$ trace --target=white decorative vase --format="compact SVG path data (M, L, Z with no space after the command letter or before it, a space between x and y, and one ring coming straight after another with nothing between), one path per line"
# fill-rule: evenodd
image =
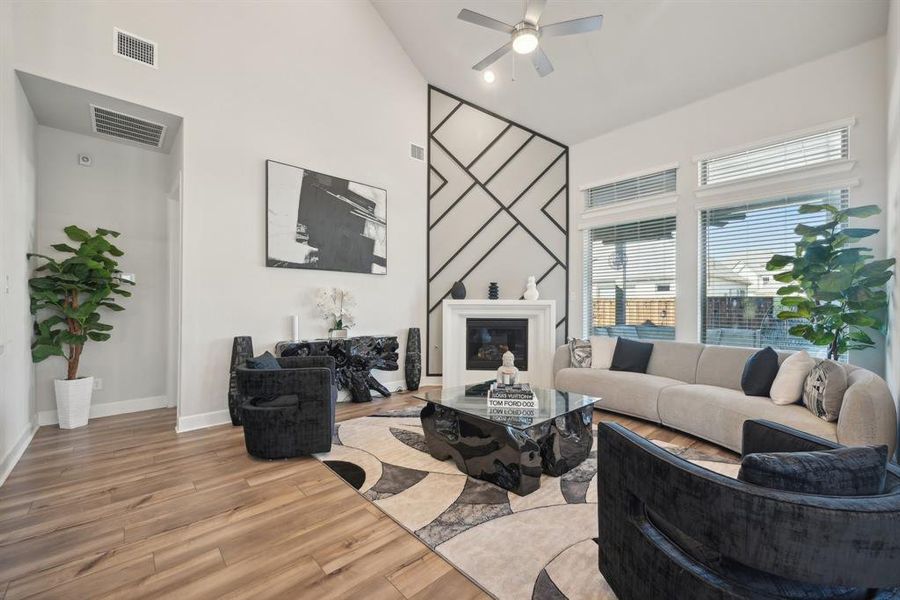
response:
M59 427L63 429L71 429L81 427L88 424L94 380L93 377L84 377L73 380L54 380Z
M330 339L346 339L348 336L348 329L330 329L329 334Z
M539 293L536 286L535 276L529 276L527 281L526 288L523 294L524 300L534 301L539 299Z

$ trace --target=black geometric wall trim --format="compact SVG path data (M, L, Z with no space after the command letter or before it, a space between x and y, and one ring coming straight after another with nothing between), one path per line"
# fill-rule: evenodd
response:
M440 318L442 301L447 298L453 281L460 280L465 283L469 298L487 298L487 281L501 281L501 293L504 298L519 298L527 274L535 275L543 298L557 299L557 341L564 341L568 337L569 223L568 178L569 163L568 146L448 92L428 85L429 192L428 197L426 372L428 376L440 376Z

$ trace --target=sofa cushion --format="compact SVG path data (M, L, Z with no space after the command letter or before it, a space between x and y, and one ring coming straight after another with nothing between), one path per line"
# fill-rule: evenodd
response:
M655 340L653 349L647 369L648 374L675 379L688 383L695 383L696 377L697 364L704 347L703 344L659 340Z
M889 455L893 455L896 448L896 432L897 415L892 394L885 380L870 370L849 365L844 365L849 384L842 403L837 427L839 442L845 445L862 445L876 443L886 443L889 448Z
M696 379L695 383L729 388L733 390L741 390L741 378L744 366L748 359L759 349L738 347L706 345L703 350L698 361ZM779 351L779 364L792 353Z
M841 364L830 360L825 360L818 363L810 372L806 379L803 395L803 404L816 416L827 421L836 421L839 415L844 396L848 386L846 372Z
M622 371L638 373L646 373L647 368L653 349L653 344L632 340L625 338L618 338L615 348L610 369L616 371Z
M741 377L741 389L746 395L769 397L770 390L779 370L778 355L771 347L767 347L754 353L746 362Z
M630 372L599 369L587 369L567 368L559 371L556 377L555 385L557 389L599 397L595 407L659 422L657 403L660 391L665 388L684 383L674 379Z
M696 384L667 387L661 390L658 403L659 417L663 424L689 433L739 452L741 448L743 421L750 419L766 419L805 431L832 441L836 441L836 425L820 420L802 405L777 406L768 398L744 395L742 391L707 385Z
M771 388L769 395L774 403L781 405L793 404L801 400L806 378L816 363L804 349L791 355L782 362Z
M597 369L609 369L611 366L618 339L617 337L599 336L590 336L590 343L592 359L591 367Z
M810 494L833 496L869 496L882 494L885 488L887 453L887 445L847 447L824 451L757 453L744 456L737 479L753 484L773 489Z

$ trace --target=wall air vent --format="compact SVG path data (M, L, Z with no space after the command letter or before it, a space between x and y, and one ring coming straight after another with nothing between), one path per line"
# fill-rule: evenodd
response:
M158 56L156 43L139 37L114 27L114 54L123 58L157 68L157 60Z
M142 119L91 104L92 129L96 133L106 135L156 148L161 148L166 130L166 125Z
M424 147L418 145L410 142L410 157L416 160L424 162L425 158L425 151Z

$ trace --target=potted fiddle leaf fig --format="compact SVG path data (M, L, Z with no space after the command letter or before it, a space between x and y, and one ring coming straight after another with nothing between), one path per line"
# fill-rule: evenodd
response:
M884 330L884 315L889 301L885 286L893 275L894 258L875 260L869 248L850 245L877 233L879 229L848 227L850 218L867 218L882 212L876 205L870 205L841 209L829 204L806 204L799 207L799 214L827 213L825 222L819 225L798 224L794 232L800 236L794 255L774 255L767 263L767 270L785 270L773 276L775 280L785 285L777 290L783 310L776 315L780 319L796 321L788 332L820 346L827 346L827 357L834 360L847 351L873 347L875 343L867 332L867 328Z
M119 277L117 258L125 254L108 239L120 236L119 232L98 228L93 235L73 224L63 230L74 245L67 243L52 244L52 248L64 256L59 259L40 254L29 254L28 258L39 258L40 262L29 282L32 314L35 318L32 358L36 364L52 357L63 357L67 363L67 374L65 380L55 379L55 390L60 428L68 429L86 425L88 421L93 387L93 377L78 377L79 364L85 344L90 341L100 342L109 340L113 326L101 321L101 311L123 311L123 307L116 302L116 296L127 297L132 294L123 287L134 283Z

